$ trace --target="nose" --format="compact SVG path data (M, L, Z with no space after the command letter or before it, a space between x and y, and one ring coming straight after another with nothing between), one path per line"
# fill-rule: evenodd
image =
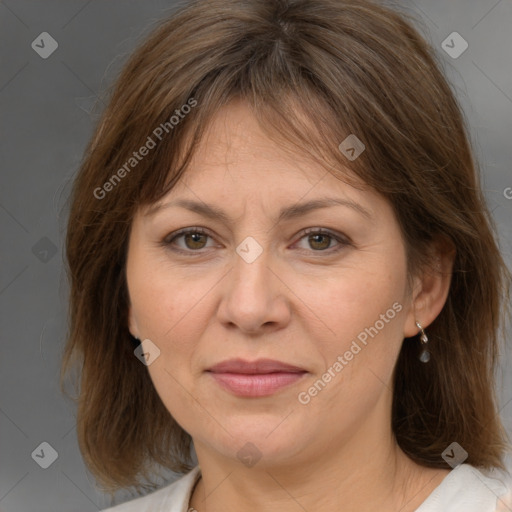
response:
M275 260L267 249L263 248L262 252L253 259L251 253L242 251L245 247L241 244L233 258L233 266L224 278L220 305L217 313L219 321L231 328L235 326L246 334L255 334L283 328L290 320L291 315L289 297L289 290L275 265ZM255 246L249 246L250 250L255 251Z

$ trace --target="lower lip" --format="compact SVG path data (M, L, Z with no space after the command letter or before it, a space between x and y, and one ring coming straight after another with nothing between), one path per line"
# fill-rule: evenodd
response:
M209 372L217 382L220 385L227 390L238 396L251 397L259 397L271 395L278 390L290 385L298 381L304 376L306 372L279 373L261 374L246 374L224 373L217 373Z

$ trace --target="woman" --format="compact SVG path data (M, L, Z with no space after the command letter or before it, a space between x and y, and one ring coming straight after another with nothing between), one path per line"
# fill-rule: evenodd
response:
M87 465L108 493L127 487L155 492L107 510L196 511L324 510L402 512L492 511L506 502L503 456L509 445L497 410L493 381L501 316L510 278L498 249L461 110L432 51L406 14L369 1L201 0L185 5L152 33L127 62L89 146L74 185L67 240L70 282L70 331L63 362L63 375L76 357L82 361L77 424L78 440ZM184 474L178 481L155 491L157 465Z

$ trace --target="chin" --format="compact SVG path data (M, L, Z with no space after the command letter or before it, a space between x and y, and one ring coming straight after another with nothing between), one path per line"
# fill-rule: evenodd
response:
M210 437L208 443L212 449L221 453L226 457L238 460L249 468L257 464L259 468L285 464L289 464L291 459L298 455L304 448L300 442L302 429L293 429L291 424L287 428L283 428L285 423L289 421L286 416L282 416L263 419L257 417L247 418L247 422L238 420L236 426L224 421L222 432L216 432L214 436ZM211 442L214 438L218 442Z

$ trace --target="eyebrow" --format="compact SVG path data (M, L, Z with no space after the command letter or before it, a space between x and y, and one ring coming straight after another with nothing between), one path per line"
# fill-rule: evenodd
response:
M298 204L292 205L281 209L277 221L279 222L296 218L304 215L314 210L340 205L351 208L371 220L372 216L369 211L359 204L355 202L345 199L325 197ZM206 217L219 220L227 224L231 223L230 217L221 209L215 206L202 202L186 199L179 199L164 204L156 205L149 209L145 216L148 217L155 215L158 211L172 207L181 207L197 213Z

